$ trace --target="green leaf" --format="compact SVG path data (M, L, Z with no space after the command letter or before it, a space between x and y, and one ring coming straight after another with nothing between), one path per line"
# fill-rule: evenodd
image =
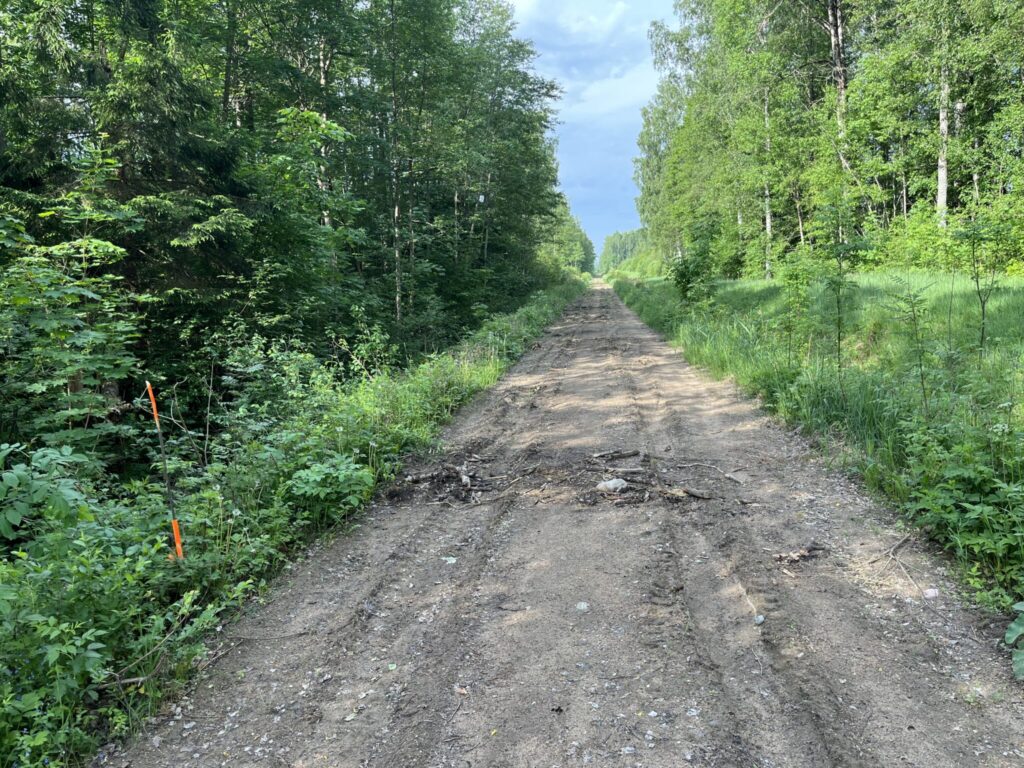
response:
M1014 620L1008 628L1003 641L1008 645L1013 646L1024 634L1024 614L1021 614Z
M1013 652L1012 663L1014 675L1019 680L1024 680L1024 649L1018 649Z

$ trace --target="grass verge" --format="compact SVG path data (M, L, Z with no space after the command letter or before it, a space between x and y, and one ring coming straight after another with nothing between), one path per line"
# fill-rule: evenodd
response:
M856 450L858 467L869 485L896 499L910 520L956 556L965 577L983 602L1002 610L1024 595L1024 377L1024 281L1007 279L993 292L987 311L985 345L981 341L981 311L970 281L942 274L854 275L838 305L827 284L819 282L794 293L781 281L722 281L699 301L683 302L673 283L665 279L638 280L620 276L613 281L616 291L643 320L681 348L688 360L720 377L731 376L745 392L762 397L765 407L815 433L836 435Z

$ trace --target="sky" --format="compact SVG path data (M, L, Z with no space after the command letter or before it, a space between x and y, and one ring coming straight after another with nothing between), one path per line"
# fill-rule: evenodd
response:
M640 226L635 207L636 188L633 179L633 159L637 153L636 142L642 123L641 109L655 93L657 82L647 38L648 25L655 19L670 20L673 0L512 0L521 37L532 39L538 51L537 69L541 74L558 81L564 90L557 133L561 183L572 209L600 253L606 235Z

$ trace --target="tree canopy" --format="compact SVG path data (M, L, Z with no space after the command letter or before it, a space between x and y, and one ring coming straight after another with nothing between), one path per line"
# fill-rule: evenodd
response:
M510 310L551 277L549 267L536 253L559 209L556 166L549 134L558 86L534 73L532 44L515 37L511 9L499 0L274 1L256 0L128 0L122 3L15 0L0 10L0 211L5 223L0 265L25 253L11 233L18 231L37 248L93 238L116 247L92 270L120 277L120 288L138 297L147 368L173 379L188 372L193 345L231 334L297 339L328 354L334 339L354 333L359 317L381 324L406 354L448 345L488 311Z
M645 111L636 175L640 188L639 211L653 241L666 258L689 259L711 274L769 276L794 252L832 241L854 246L865 264L911 264L942 267L944 249L937 246L966 223L997 227L1003 266L1020 265L1024 204L1021 197L1024 136L1024 54L1019 44L1024 28L1024 11L1017 3L983 0L823 0L819 2L779 3L756 0L683 0L676 3L679 26L654 25L651 36L656 61L663 75L657 96Z

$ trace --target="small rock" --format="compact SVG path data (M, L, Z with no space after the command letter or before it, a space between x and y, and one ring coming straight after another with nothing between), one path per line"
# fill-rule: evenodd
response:
M756 615L754 621L755 625L759 626L763 624L765 621L765 616L761 615Z
M628 485L626 481L620 478L615 478L602 482L597 485L597 490L603 492L619 493L625 489Z
M939 590L934 588L931 588L924 590L923 595L925 599L932 600L938 598L940 594Z
M589 612L590 608L590 604L587 602L580 602L576 604L576 609L581 612Z

